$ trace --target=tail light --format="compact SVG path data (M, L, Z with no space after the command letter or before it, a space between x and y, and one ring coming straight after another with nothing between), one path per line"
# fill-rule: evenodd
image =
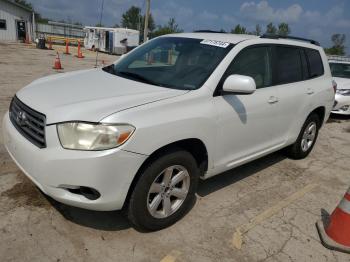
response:
M332 80L332 84L334 91L335 94L337 90L337 84L335 80Z

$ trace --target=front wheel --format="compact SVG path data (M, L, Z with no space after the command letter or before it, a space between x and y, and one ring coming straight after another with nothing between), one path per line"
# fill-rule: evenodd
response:
M320 125L320 121L318 115L314 114L312 114L307 118L295 143L291 145L291 146L287 148L287 152L288 156L294 159L302 159L306 157L311 152L313 148L317 138Z
M195 194L198 182L199 170L196 161L192 155L186 151L179 150L173 151L161 156L153 161L143 170L139 179L131 195L128 208L128 216L130 221L136 226L141 229L152 230L158 230L172 225L185 215L188 210L195 199Z

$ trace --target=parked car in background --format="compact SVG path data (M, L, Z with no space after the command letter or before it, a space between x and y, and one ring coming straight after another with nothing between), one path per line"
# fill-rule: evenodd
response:
M335 97L335 101L332 113L346 115L350 115L350 58L333 56L329 58L329 62L331 70L332 75L334 79L337 84L337 89Z
M200 32L177 34L162 36L149 41L130 52L117 62L104 68L79 71L45 77L34 81L16 94L3 121L5 145L12 158L28 177L46 194L59 201L70 205L93 210L110 210L125 209L131 222L138 227L150 230L157 230L173 224L186 214L192 205L195 196L198 180L208 178L283 148L295 159L306 158L315 144L319 130L328 118L334 102L334 92L329 65L324 51L315 41L304 39Z

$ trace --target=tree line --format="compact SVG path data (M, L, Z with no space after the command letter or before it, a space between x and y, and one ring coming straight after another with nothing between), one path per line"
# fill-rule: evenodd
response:
M291 28L288 23L282 22L276 26L272 23L267 24L264 33L261 25L257 24L253 31L249 31L245 26L238 24L231 29L230 33L237 34L248 34L260 36L265 33L266 34L286 36L291 35ZM145 16L142 13L142 9L136 6L131 6L127 11L123 13L120 23L122 27L133 29L140 31L141 41L143 36ZM151 38L167 34L183 32L183 31L179 26L174 18L170 18L166 24L162 25L156 25L155 21L151 13L149 19L149 37ZM346 38L345 34L333 34L331 38L332 42L332 46L324 49L327 55L345 55L346 44ZM28 8L33 9L32 4L25 0L13 0L17 3L27 7ZM40 16L40 14L36 14L38 22L48 23L48 19ZM96 24L96 26L104 27L104 24ZM115 27L119 27L118 22L112 26ZM73 24L82 25L79 21ZM226 32L225 30L221 29L220 32ZM59 22L65 22L63 19Z
M231 29L230 33L237 34L248 34L260 36L264 34L287 36L291 34L292 30L288 23L282 22L276 26L271 21L266 27L264 31L261 25L258 23L253 31L249 31L244 25L238 24ZM139 30L143 38L144 22L145 18L142 14L141 8L133 6L122 15L121 24L122 27L126 27L132 29ZM151 38L167 34L183 32L183 31L179 26L174 18L170 18L168 22L164 25L156 25L152 14L150 14L149 19L149 37ZM328 48L324 48L326 54L331 55L345 55L346 45L345 47L346 38L345 34L333 34L331 38L333 45ZM221 29L220 32L226 33L225 29ZM117 23L114 27L120 27Z

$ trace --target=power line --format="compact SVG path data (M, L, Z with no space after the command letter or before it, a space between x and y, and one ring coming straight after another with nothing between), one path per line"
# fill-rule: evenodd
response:
M95 67L97 67L98 56L100 44L100 36L101 32L99 32L98 35L98 47L96 51ZM104 4L104 0L102 0L101 5L101 10L99 20L99 26L102 26L102 20L103 12Z
M143 39L145 43L147 41L148 31L148 26L150 11L150 0L146 0L147 5L146 8L145 22L144 27L144 39Z

